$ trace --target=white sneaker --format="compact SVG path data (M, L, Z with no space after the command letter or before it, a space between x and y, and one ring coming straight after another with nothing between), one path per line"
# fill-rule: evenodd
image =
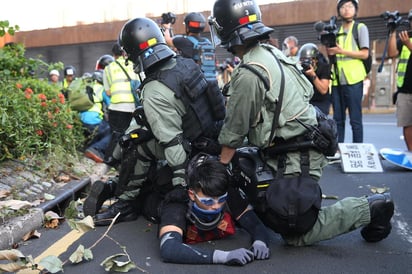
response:
M332 159L332 161L335 160L340 160L341 158L341 156L340 151L337 151L334 156L327 156L326 158L331 161Z

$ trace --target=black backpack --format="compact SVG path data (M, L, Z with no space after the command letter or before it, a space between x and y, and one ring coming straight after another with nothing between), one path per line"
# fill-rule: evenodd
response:
M362 59L363 64L366 72L367 74L371 71L372 65L372 57L369 48L369 53L368 58L364 60ZM359 43L359 39L358 28L360 23L355 21L353 26L352 30L356 30L351 32L358 46L359 49L360 47Z

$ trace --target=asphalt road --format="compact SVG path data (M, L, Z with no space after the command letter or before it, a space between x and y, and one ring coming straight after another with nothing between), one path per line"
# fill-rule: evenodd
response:
M100 264L106 257L122 252L121 246L125 247L133 262L141 268L150 273L225 273L229 272L244 273L412 273L412 213L410 203L412 196L412 172L395 166L382 160L383 173L344 173L339 163L328 165L320 182L324 194L337 195L339 199L350 196L371 195L371 187L385 187L389 188L395 202L395 212L392 232L388 238L378 243L368 243L362 240L359 229L309 247L291 247L284 245L280 237L273 233L271 244L271 256L269 260L253 262L243 267L233 267L221 265L193 265L167 264L160 261L156 226L141 218L133 222L116 224L108 233L113 240L106 238L93 248L93 260L75 265L68 263L64 266L64 273L106 273ZM384 147L404 148L401 129L396 127L394 114L370 114L364 116L364 142L374 144L377 150ZM58 229L52 230L41 229L42 236L38 239L33 239L20 246L19 250L26 255L32 255L35 259L45 251L49 251L57 245L65 248L72 242L74 237L65 237L63 243L57 242L70 232L67 223L63 223ZM88 248L98 240L107 228L98 227L95 231L91 231L83 235L69 246L67 251L56 249L51 250L64 261L81 244ZM249 246L249 238L245 231L239 230L235 236L227 239L200 244L200 246L225 250ZM351 130L347 129L347 142L351 142ZM336 200L324 200L324 205L333 204ZM130 273L140 273L137 268Z

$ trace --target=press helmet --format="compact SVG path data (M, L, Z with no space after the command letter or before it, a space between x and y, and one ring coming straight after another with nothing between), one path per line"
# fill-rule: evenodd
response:
M187 14L184 19L184 24L186 25L186 29L190 32L195 33L199 33L203 31L205 27L206 23L206 20L202 13L196 12L192 12L188 14Z
M359 5L359 0L338 0L337 3L337 14L340 15L340 12L339 11L341 6L347 2L352 2L354 4L356 12L357 13Z
M96 70L94 71L92 76L93 80L97 81L98 83L103 84L103 70L101 69Z
M71 66L66 66L64 69L64 76L71 75L73 75L73 77L76 73L76 71L74 67L70 65Z
M102 56L97 60L95 70L100 70L100 69L104 70L104 68L112 62L114 61L114 57L108 54Z
M209 24L211 27L212 36L216 35L221 42L222 46L229 50L236 45L243 45L248 40L268 38L269 33L273 32L273 29L265 26L261 21L261 12L259 6L255 1L245 0L217 0L214 5L213 10L213 14L209 19ZM216 37L212 37L216 45Z
M161 61L169 58L175 55L175 54L167 45L162 32L155 22L148 18L136 18L130 20L122 27L119 38L119 43L126 53L128 57L135 65L138 72L145 71L154 65Z
M311 43L310 43L303 44L298 53L299 59L312 58L317 58L317 57L319 54L319 50L317 46L315 44Z

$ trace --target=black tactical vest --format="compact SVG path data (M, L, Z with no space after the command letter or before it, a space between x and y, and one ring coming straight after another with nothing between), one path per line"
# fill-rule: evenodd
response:
M157 80L162 83L175 92L175 96L183 101L186 108L186 113L183 117L183 134L186 139L193 141L201 136L216 139L220 131L225 114L225 109L224 98L217 84L217 81L207 81L204 75L197 64L192 59L176 56L176 66L170 69L164 70L158 70L150 74L143 82L141 88L147 83L153 80Z

